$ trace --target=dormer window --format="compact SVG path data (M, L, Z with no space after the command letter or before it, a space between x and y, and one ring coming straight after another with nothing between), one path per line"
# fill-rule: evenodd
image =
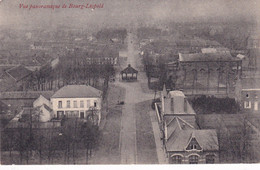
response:
M197 139L193 137L193 139L192 137L186 149L187 150L202 150L202 149L199 144L197 140L195 140Z
M197 149L197 145L196 144L192 144L191 146L191 150L193 150Z

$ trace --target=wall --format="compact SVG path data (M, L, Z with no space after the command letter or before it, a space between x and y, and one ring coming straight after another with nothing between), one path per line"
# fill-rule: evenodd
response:
M168 160L170 164L171 160L171 156L174 155L182 155L183 157L182 156L183 160L182 158L182 164L189 164L189 156L195 154L193 155L197 155L199 156L199 160L198 164L206 164L206 155L210 154L214 154L215 156L215 160L214 164L219 163L219 155L218 151L201 151L203 152L195 151L191 151L187 152L183 151L184 152L168 152Z
M53 107L54 115L57 116L57 111L85 111L83 112L88 111L91 106L93 107L94 106L94 102L97 101L97 106L96 108L97 110L101 110L101 98L52 98L51 101L51 103ZM61 101L62 101L62 108L58 108L58 102ZM80 101L84 101L84 106L82 109L80 106ZM77 108L74 108L74 104L73 101L77 101ZM68 99L70 102L70 108L67 108L67 103ZM88 107L87 104L88 99L90 101L90 105Z
M46 122L50 121L53 115L51 114L53 113L51 113L42 106L40 109L41 111L40 118L40 122Z

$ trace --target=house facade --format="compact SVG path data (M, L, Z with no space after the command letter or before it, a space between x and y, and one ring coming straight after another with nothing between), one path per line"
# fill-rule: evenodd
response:
M51 103L49 100L44 97L45 96L40 95L33 103L33 108L37 109L39 113L39 121L42 122L47 122L49 121L54 117Z
M247 112L248 113L260 113L259 108L259 99L258 99L260 96L260 89L254 88L252 89L242 89L241 94L241 103L243 111Z
M159 123L161 128L163 145L167 156L168 162L171 164L201 164L210 163L210 164L219 162L219 148L217 134L214 129L199 129L196 123L196 119L195 118L196 114L186 98L182 91L171 91L167 93L164 87L164 90L161 94L161 103L156 103L155 105L157 114L159 118Z
M95 119L99 125L101 117L102 96L102 92L101 91L90 86L82 85L67 85L57 91L51 98L51 102L53 110L54 116L55 118L60 119L65 118L63 117L70 118L77 117L83 119Z

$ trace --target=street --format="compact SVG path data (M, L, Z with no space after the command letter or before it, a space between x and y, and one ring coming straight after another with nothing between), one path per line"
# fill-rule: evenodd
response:
M116 80L115 85L125 88L126 92L125 101L124 99L125 104L122 111L121 126L120 138L120 142L121 164L137 164L138 162L137 154L136 133L136 118L135 105L141 102L153 99L154 95L152 91L149 93L144 93L141 87L141 84L147 83L147 79L144 72L141 71L143 70L139 70L138 77L138 82L123 82ZM127 40L128 40L127 60L127 64L123 68L130 64L132 67L137 69L143 67L139 57L137 48L135 46L135 39L133 34L128 32L128 36Z

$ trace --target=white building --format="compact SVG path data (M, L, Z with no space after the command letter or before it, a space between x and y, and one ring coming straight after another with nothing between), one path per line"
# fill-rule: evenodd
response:
M54 117L52 108L51 102L43 96L41 94L33 103L33 108L39 109L37 110L41 113L39 113L39 121L42 122L47 122L49 121Z
M69 118L74 117L78 117L84 119L97 119L97 123L99 124L101 117L101 111L102 93L101 91L90 86L82 85L67 85L58 90L51 98L51 102L54 114L54 117L60 119L64 117Z

